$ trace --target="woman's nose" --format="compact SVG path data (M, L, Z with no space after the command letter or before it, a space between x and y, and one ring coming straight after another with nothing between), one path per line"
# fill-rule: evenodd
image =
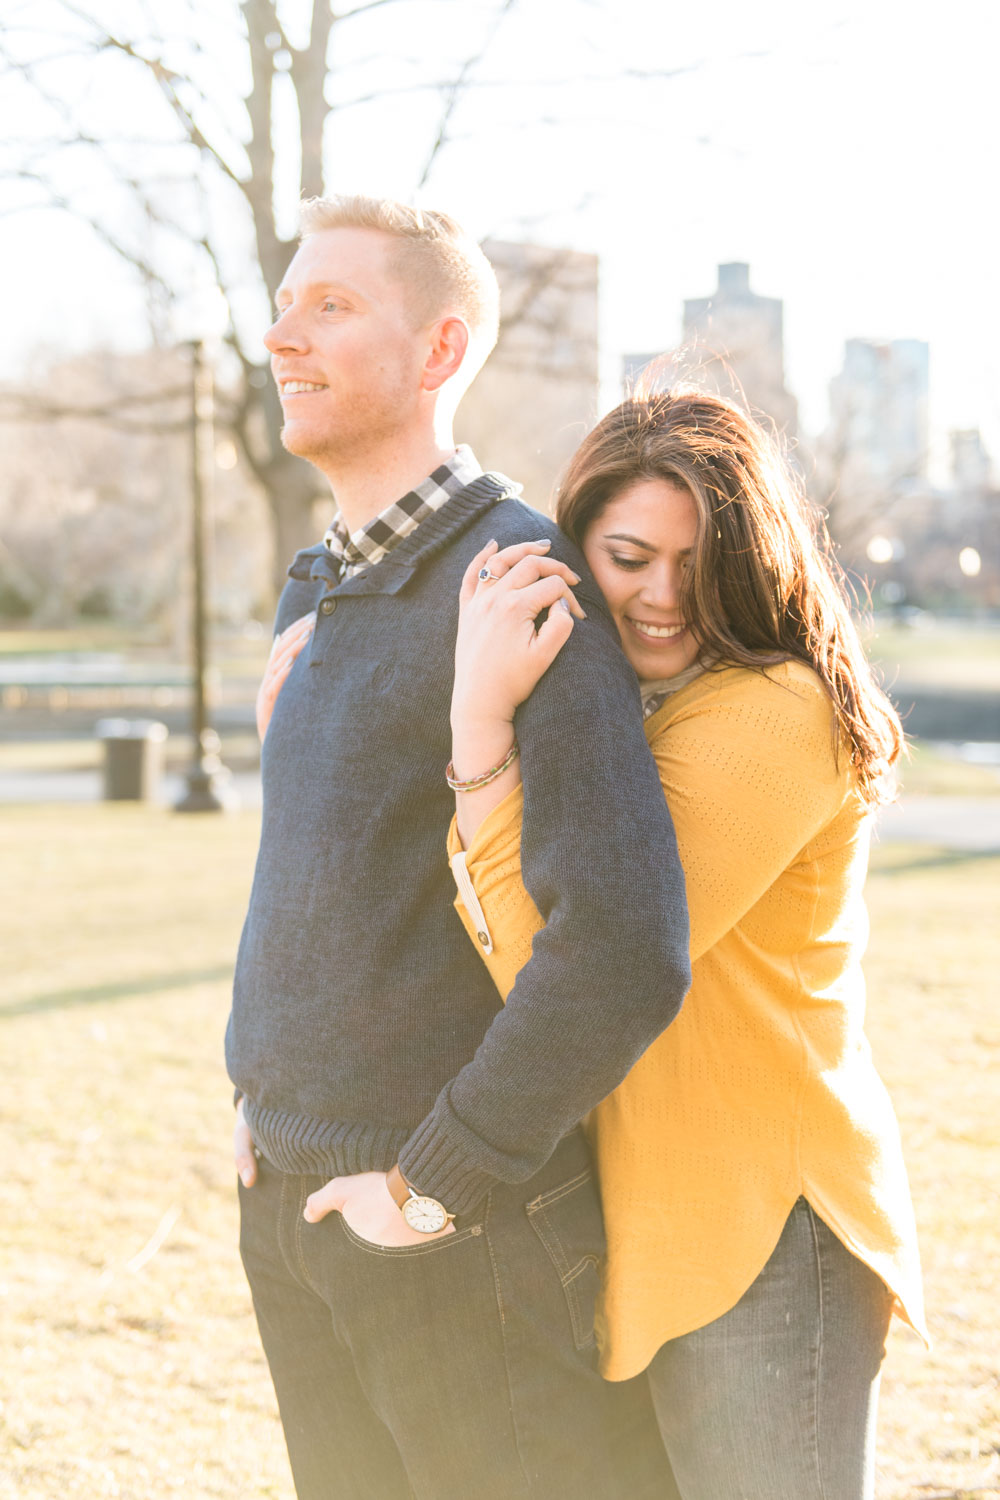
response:
M679 598L679 579L674 569L665 565L647 572L640 595L642 601L651 606L662 610L675 609Z

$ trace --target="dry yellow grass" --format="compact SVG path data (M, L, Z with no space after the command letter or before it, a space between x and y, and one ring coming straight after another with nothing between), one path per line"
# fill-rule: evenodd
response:
M1000 1494L1000 1342L996 1329L1000 1302L1000 1113L997 1108L997 1062L1000 1057L1000 1017L996 1005L1000 952L997 895L1000 885L1000 857L896 845L878 851L868 888L873 930L868 962L870 1035L877 1063L893 1095L901 1123L921 1236L930 1326L935 1346L929 1354L906 1331L895 1329L883 1384L880 1456L882 1500L974 1499Z
M44 1500L75 1496L142 1500L179 1493L201 1500L291 1500L291 1487L268 1380L235 1247L236 1218L228 1145L231 1111L221 1058L229 973L250 878L256 835L256 816L186 818L123 804L99 807L0 809L4 880L0 916L4 979L0 1016L6 1069L0 1108L3 1402L0 1432L0 1496ZM1000 1217L991 1151L998 1135L995 1083L988 1074L1000 1046L995 996L1000 950L994 917L999 860L896 847L882 849L870 887L874 932L869 972L872 1044L899 1106L921 1222L935 1350L926 1355L905 1332L893 1336L883 1407L879 1500L1000 1495L996 1320Z

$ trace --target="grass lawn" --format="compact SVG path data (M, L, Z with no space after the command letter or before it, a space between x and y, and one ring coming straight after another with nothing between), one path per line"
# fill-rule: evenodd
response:
M890 689L895 682L903 682L910 686L977 690L985 692L1000 690L1000 630L965 622L928 619L926 623L905 628L880 618L874 626L865 628L865 642L872 660L878 664Z
M142 1500L174 1494L235 1500L291 1500L291 1486L269 1385L235 1248L236 1210L228 1148L232 1107L220 1057L230 974L258 834L255 814L189 818L121 803L88 807L0 808L4 879L0 915L5 983L0 1012L6 1073L0 1112L0 1210L5 1228L0 1256L0 1317L5 1351L0 1432L0 1497ZM993 909L1000 859L891 844L880 848L870 884L873 936L869 967L871 1037L900 1114L921 1225L935 1350L929 1354L902 1328L893 1334L883 1400L879 1500L933 1500L1000 1495L998 1356L995 1329L1000 1277L1000 1205L993 1162L1000 1129L991 1069L1000 1050L1000 1021L994 1004L1000 949Z

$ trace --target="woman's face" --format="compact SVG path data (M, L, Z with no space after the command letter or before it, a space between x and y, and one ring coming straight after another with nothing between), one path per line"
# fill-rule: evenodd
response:
M640 480L615 495L589 527L582 544L585 557L611 609L626 654L640 680L667 679L682 672L695 663L699 647L690 622L681 617L680 584L697 540L698 515L694 501L685 487L657 478Z

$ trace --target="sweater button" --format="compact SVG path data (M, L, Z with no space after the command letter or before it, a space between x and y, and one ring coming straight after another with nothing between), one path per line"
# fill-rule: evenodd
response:
M324 598L319 605L319 611L324 615L330 616L336 609L338 601L334 598Z

